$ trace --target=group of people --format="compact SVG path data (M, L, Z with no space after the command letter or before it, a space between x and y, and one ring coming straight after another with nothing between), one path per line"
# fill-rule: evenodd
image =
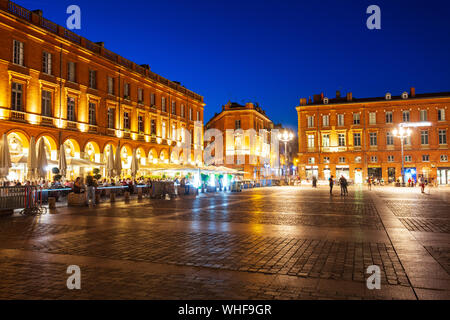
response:
M338 181L341 189L341 196L347 196L348 194L348 182L346 178L342 175L341 176ZM329 179L330 195L332 195L332 192L335 181L334 182L334 177L332 174Z

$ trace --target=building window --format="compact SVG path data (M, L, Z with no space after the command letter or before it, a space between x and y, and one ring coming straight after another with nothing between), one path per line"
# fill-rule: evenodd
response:
M181 104L180 111L181 115L180 113L181 117L183 117L184 119L185 115L185 108L184 104Z
M127 130L131 129L130 128L130 123L129 112L124 112L123 124L123 128Z
M241 120L235 120L235 130L241 129Z
M130 100L130 84L128 83L124 83L124 99Z
M156 121L155 119L151 119L151 135L156 135Z
M342 114L338 114L337 117L338 122L338 126L344 126L344 115Z
M376 113L374 112L370 112L369 115L369 124L372 125L376 124Z
M113 108L108 108L107 114L108 128L111 129L115 129L115 109Z
M427 121L427 110L420 110L420 121Z
M155 104L156 98L154 93L151 93L150 98L150 102L151 106L155 106L156 102Z
M329 125L329 115L324 115L322 116L323 124L324 127L328 127Z
M341 147L345 146L345 134L338 134L338 146Z
M75 118L75 98L71 97L68 97L67 100L67 120L72 121L76 121Z
M356 147L360 147L361 145L361 134L359 133L354 133L353 138L354 136L354 146Z
M408 155L406 155L405 158L405 162L411 162L412 160L412 156Z
M144 101L144 92L142 88L138 88L138 103L141 103L141 105Z
M331 158L327 157L322 158L324 159L324 163L326 164L330 163L330 159Z
M355 157L355 163L361 163L361 158L362 157L359 156Z
M338 161L339 159L339 163L345 163L345 157L339 157Z
M403 141L404 145L411 145L411 136L406 136L408 137L405 137Z
M368 134L370 135L369 136L370 146L377 146L377 133L373 132L372 132Z
M171 109L171 113L175 115L176 113L176 102L174 101L172 101Z
M393 114L390 110L388 113L387 111L385 115L386 119L386 123L393 123Z
M308 135L308 148L314 148L314 135Z
M322 137L322 146L325 147L329 147L330 145L330 135L328 134L324 134Z
M359 125L360 123L360 113L354 113L353 116L353 124L355 125Z
M315 162L315 158L314 157L310 157L309 159L308 157L308 163L310 164L314 164Z
M97 87L96 75L96 71L94 70L89 70L89 87L92 89L96 89Z
M394 145L394 137L392 133L391 132L387 132L386 135L386 144L389 145Z
M23 99L23 85L18 83L13 82L12 85L12 89L11 93L12 101L11 106L12 110L17 111L22 111Z
M445 121L445 109L438 109L438 121Z
M440 155L440 162L447 162L448 160L448 156L446 155Z
M429 155L422 155L422 162L429 162Z
M53 116L52 115L52 94L50 91L42 90L42 99L41 112L42 116L49 117Z
M162 112L166 112L167 111L166 108L166 99L167 98L163 97L162 96L161 101Z
M388 162L394 162L394 156L392 155L388 155Z
M108 89L108 94L113 95L114 95L114 78L112 77L108 77L107 88L108 86L107 91Z
M89 104L88 117L89 115L89 124L92 125L96 125L96 104L91 102Z
M446 130L439 130L438 132L439 140L439 144L442 145L447 144Z
M314 127L314 116L308 116L307 119L307 123L309 128Z
M166 137L166 123L164 122L162 122L162 130L161 135L164 140Z
M196 113L196 117L197 121L200 121L200 113L198 110Z
M192 108L189 108L189 120L192 121L192 114L193 116L192 112Z
M75 77L76 71L76 64L73 62L68 62L67 67L67 77L68 81L72 82L76 82L76 75Z
M19 65L24 66L24 46L23 42L22 42L15 40L13 42L13 63Z
M172 140L176 140L176 125L173 124L172 127L172 133L171 138Z
M51 53L45 52L44 50L43 55L43 62L42 69L43 73L50 75L52 74L52 57Z
M139 115L138 118L138 132L140 133L144 133L144 119L142 115Z
M372 156L371 155L370 160L372 163L377 163L378 161L378 160L377 156Z
M410 111L403 111L403 122L409 122L410 120Z
M428 130L422 130L421 133L421 144L424 145L428 145L429 143L429 141Z

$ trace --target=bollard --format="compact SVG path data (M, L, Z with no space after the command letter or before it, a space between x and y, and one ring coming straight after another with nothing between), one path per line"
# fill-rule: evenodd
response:
M110 202L115 202L115 193L111 191L110 194Z
M49 209L55 209L56 207L56 198L54 197L48 197L48 201Z
M143 194L143 188L138 188L138 200L142 200Z
M130 199L130 192L126 191L125 193L124 191L124 197L125 201L129 201Z

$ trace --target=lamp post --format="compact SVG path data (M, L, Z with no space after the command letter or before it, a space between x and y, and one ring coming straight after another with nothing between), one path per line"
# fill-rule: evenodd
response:
M402 177L402 186L405 186L404 166L404 139L410 136L411 134L411 129L407 128L406 130L402 127L401 127L397 130L398 129L394 129L392 133L393 133L394 136L400 138L401 144L401 148L402 168L402 173L401 171Z
M284 147L285 155L285 164L286 168L285 173L285 181L287 181L287 143L293 139L293 133L288 131L289 130L284 130L284 132L278 134L278 137L280 141L284 142L285 148Z

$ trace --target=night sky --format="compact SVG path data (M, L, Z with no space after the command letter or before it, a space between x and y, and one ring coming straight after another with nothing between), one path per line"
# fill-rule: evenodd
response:
M80 5L82 12L82 29L75 32L93 41L105 41L105 47L139 64L149 64L153 71L171 80L180 81L183 85L205 97L205 123L229 100L241 103L248 101L259 102L272 120L296 128L297 122L295 107L300 98L323 92L326 97L333 98L337 89L343 94L351 90L354 97L383 96L387 91L397 96L414 85L417 93L450 91L450 4L447 0L409 1L392 0L384 1L326 0L314 1L234 0L222 1L184 0L156 1L130 0L126 1L86 0L16 0L15 2L29 9L42 9L46 18L64 26L67 18L66 7L72 4ZM373 3L381 7L381 30L368 30L366 26L366 8Z

